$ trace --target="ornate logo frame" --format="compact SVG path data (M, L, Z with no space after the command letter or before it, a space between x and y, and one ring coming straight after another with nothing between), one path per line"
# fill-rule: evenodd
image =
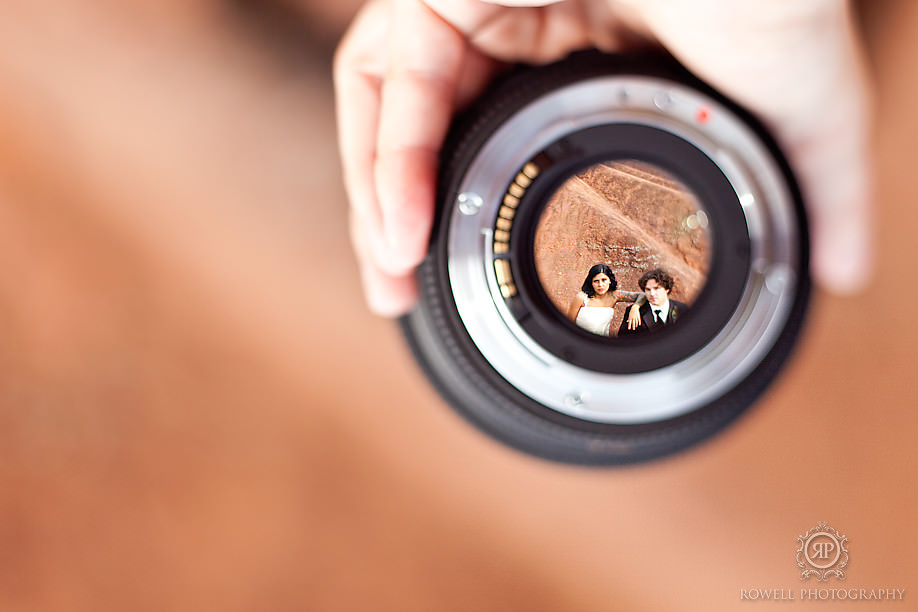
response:
M796 562L801 571L800 580L806 580L813 576L819 581L824 582L828 580L830 576L834 576L839 580L845 580L845 569L849 562L849 555L847 547L848 538L824 522L820 522L804 534L797 537L799 547L796 552ZM820 551L823 555L814 559L811 553L811 546L817 538L821 541L816 544L821 544ZM825 558L831 559L824 563ZM831 543L831 548L825 545Z

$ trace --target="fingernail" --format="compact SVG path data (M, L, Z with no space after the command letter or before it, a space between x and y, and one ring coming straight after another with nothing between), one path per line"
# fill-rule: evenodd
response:
M397 317L407 313L413 307L417 300L417 290L413 277L390 277L380 271L372 271L365 274L365 294L368 307L374 314L385 317Z
M385 267L388 272L395 275L403 275L410 272L419 264L423 254L419 257L413 244L414 240L410 232L406 232L400 227L390 227L386 229L384 238L385 242Z

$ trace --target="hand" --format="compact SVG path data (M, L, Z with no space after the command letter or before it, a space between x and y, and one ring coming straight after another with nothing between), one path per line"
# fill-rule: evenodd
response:
M558 59L575 49L591 46L610 51L653 42L664 46L697 75L759 116L770 127L799 178L812 222L814 276L825 288L843 293L858 290L868 281L871 265L869 188L868 95L848 5L842 0L606 0L486 2L482 0L372 0L359 14L338 50L335 66L340 142L345 183L351 205L352 236L369 304L376 313L392 316L407 312L417 299L413 270L424 257L432 221L437 157L454 111L480 93L501 61L545 62Z
M637 329L641 323L641 316L638 307L635 305L630 308L629 312L628 323L628 329L633 330Z

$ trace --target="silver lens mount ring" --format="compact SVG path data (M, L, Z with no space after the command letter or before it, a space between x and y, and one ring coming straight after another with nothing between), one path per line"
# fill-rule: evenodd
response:
M753 371L787 320L798 262L794 247L798 240L792 199L781 173L764 146L746 124L724 106L697 91L665 80L634 76L598 78L562 88L528 104L496 131L464 175L450 220L449 245L449 275L458 312L472 340L490 364L516 388L546 406L578 418L607 423L640 423L679 416L711 400ZM680 362L652 372L623 375L597 373L568 363L545 350L524 331L503 300L493 265L492 232L508 179L529 159L552 142L578 129L609 123L637 123L664 129L690 142L718 164L735 189L745 217L754 255L741 304L725 327L703 350ZM471 215L460 200L481 202ZM708 109L705 123L696 121L698 109Z

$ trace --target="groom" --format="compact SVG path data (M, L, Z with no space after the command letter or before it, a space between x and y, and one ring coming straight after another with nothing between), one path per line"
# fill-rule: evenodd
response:
M688 309L687 304L668 298L675 282L673 277L659 267L645 273L638 282L640 288L645 294L648 300L640 306L641 322L639 326L633 330L629 330L627 323L632 306L628 306L624 314L623 321L618 332L619 336L623 335L657 331L675 323Z

